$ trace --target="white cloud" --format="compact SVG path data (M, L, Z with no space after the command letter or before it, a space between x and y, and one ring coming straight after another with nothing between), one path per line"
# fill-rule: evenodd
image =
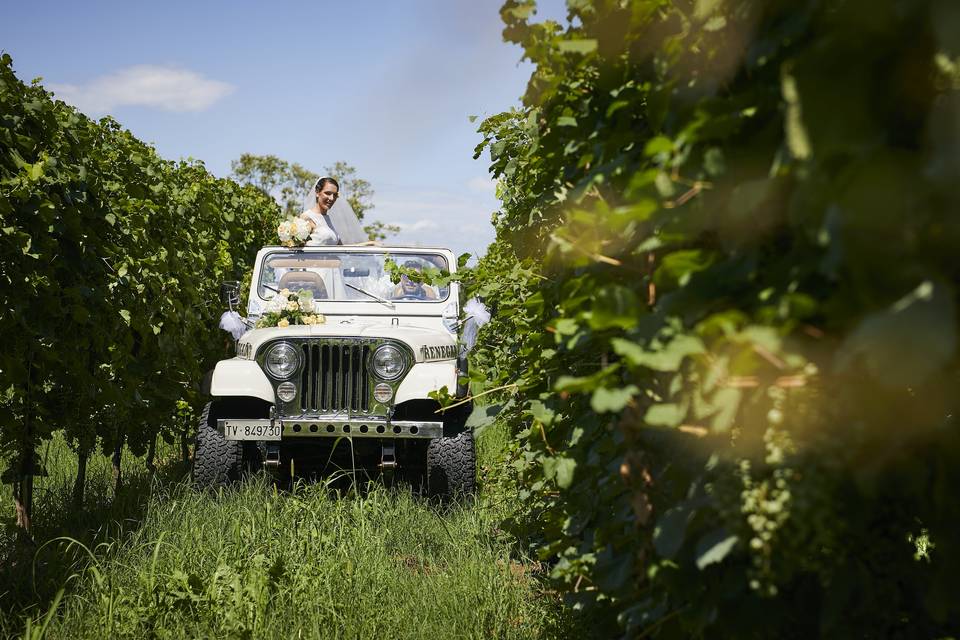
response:
M434 220L428 219L421 219L411 223L399 222L395 223L401 230L403 232L415 232L438 228L437 224Z
M368 214L370 218L399 226L402 231L389 240L404 245L447 247L457 253L468 252L478 255L483 253L494 237L494 231L490 221L491 212L495 210L498 204L490 192L467 194L463 190L453 191L420 189L397 186L386 186L378 189L374 209Z
M94 79L86 84L51 84L50 87L59 98L87 113L101 114L122 106L144 106L174 112L203 111L235 90L233 86L221 81L209 79L194 71L172 67L151 65L137 65Z
M496 182L488 177L478 176L470 179L467 183L467 188L472 191L482 193L495 194L496 190Z

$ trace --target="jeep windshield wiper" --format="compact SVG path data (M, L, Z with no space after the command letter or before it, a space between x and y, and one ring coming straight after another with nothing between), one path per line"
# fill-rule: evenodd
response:
M359 287L357 287L344 281L344 285L350 288L366 295L384 304L392 309L395 308L394 303L368 291Z

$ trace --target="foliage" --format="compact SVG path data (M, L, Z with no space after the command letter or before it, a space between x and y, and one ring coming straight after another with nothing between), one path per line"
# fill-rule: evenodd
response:
M392 225L381 221L373 221L369 224L364 226L363 229L371 241L381 242L394 235L400 232L400 227L396 225Z
M388 256L384 262L384 268L392 283L397 284L401 283L401 278L405 277L414 282L438 286L446 286L456 278L449 270L434 266L424 266L414 263L418 266L408 266L399 263ZM470 254L463 254L458 258L459 269L463 269Z
M309 195L318 176L296 163L289 163L274 155L257 155L245 153L238 159L231 162L232 177L240 183L254 186L263 193L272 197L276 197L285 215L289 217L298 215L303 209L305 198Z
M499 412L515 436L510 469L525 499L513 522L553 565L552 575L573 604L613 608L625 634L664 637L936 637L960 623L951 580L960 567L960 511L950 489L960 480L960 443L954 416L958 415L957 293L960 222L956 216L960 106L954 61L960 51L960 13L946 0L803 2L747 0L646 1L569 0L567 24L533 22L534 2L509 0L502 7L506 40L520 44L535 67L521 109L488 118L480 128L503 206L494 219L498 237L473 274L473 288L494 310L470 365L476 391L504 387Z
M173 419L179 399L198 405L202 376L227 351L217 328L219 281L237 279L250 268L257 249L273 235L279 213L274 203L257 190L211 176L200 163L166 161L108 117L95 123L36 85L26 86L15 77L10 56L0 58L0 329L8 341L0 359L0 454L11 462L3 481L20 483L40 472L32 451L56 429L62 427L81 452L88 452L98 438L107 451L126 441L136 454L144 453L160 433L170 439L183 428Z

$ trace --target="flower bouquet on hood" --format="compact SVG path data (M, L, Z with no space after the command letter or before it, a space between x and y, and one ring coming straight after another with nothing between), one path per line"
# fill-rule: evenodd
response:
M262 315L256 324L257 328L274 327L285 327L293 325L316 325L325 323L325 318L322 314L316 313L316 307L312 292L307 290L292 292L288 289L284 288L273 297L267 304Z
M310 237L312 226L310 222L301 218L296 217L285 220L279 224L277 231L281 244L287 247L297 247L304 246L306 242Z

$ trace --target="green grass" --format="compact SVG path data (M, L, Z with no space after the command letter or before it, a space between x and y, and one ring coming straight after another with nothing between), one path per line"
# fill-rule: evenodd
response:
M473 503L439 508L401 488L388 488L374 484L360 494L337 495L322 484L300 485L284 493L261 477L217 494L198 493L182 482L158 481L145 485L131 481L120 500L95 517L116 520L116 525L94 529L86 518L77 529L86 546L64 541L50 543L34 556L49 569L47 579L36 583L21 573L27 567L20 558L20 584L34 587L34 608L18 609L31 600L23 588L0 602L0 631L53 638L113 637L386 638L522 638L579 636L574 619L544 587L539 563L524 561L498 524L505 511L504 498L481 493ZM44 507L38 508L37 523L53 516L54 506L68 504L71 479L66 472L63 480L45 479ZM479 442L481 468L495 467L503 435L490 429ZM70 530L69 526L43 528L44 540ZM94 479L89 504L96 505L103 495ZM64 596L57 600L57 588L67 586ZM131 469L128 478L144 478Z
M35 477L33 527L34 545L24 544L15 524L11 485L0 484L0 521L4 525L0 531L0 635L8 635L20 625L21 614L43 610L70 575L77 571L82 555L50 542L61 536L71 536L90 547L122 539L139 525L149 505L152 484L176 482L186 474L186 467L177 463L173 450L165 451L165 464L156 478L152 478L144 466L144 461L127 454L123 456L122 471L123 482L120 491L114 496L112 469L109 457L99 454L91 455L88 464L85 497L82 508L77 510L72 507L72 491L78 460L59 433L38 452L48 475Z

